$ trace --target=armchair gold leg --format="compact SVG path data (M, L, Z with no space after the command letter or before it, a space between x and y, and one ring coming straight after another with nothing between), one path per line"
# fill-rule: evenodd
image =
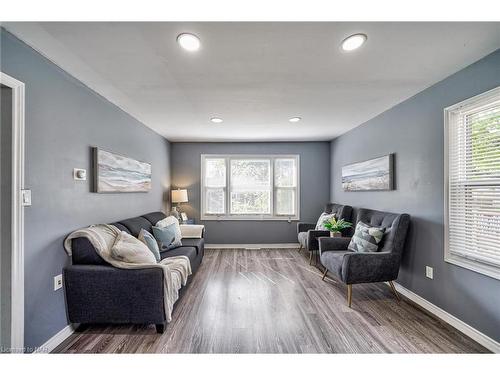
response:
M348 284L350 285L347 285L348 289L347 302L348 300L348 307L351 308L352 298L352 284Z
M310 255L309 260L309 265L313 264L312 263L313 252L311 251L309 251Z
M300 244L298 251L300 253L302 249L302 244Z
M322 276L322 280L324 280L327 275L328 271L328 270L325 266L325 270Z
M391 289L398 301L400 301L401 300L399 295L396 290L392 281L389 281L389 284Z

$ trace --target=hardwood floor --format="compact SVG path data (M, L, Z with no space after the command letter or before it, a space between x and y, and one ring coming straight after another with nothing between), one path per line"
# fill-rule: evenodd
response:
M321 281L322 272L308 264L304 252L300 254L295 250L225 250L207 250L202 265L182 299L176 305L172 320L162 335L157 334L154 326L123 325L119 326L93 326L74 334L56 348L54 352L67 353L449 353L488 352L485 348L445 323L417 307L405 298L398 302L386 284L354 285L352 309L346 306L346 286L328 277Z

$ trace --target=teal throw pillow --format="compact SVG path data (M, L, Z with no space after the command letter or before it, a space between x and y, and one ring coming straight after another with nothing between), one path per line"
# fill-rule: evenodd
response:
M164 227L153 226L153 232L154 236L158 243L161 249L165 250L169 250L177 247L182 246L181 240L179 239L176 240L176 228L175 224L171 224Z
M158 244L154 236L149 232L143 229L142 228L139 234L138 239L146 245L153 254L158 263L161 259Z

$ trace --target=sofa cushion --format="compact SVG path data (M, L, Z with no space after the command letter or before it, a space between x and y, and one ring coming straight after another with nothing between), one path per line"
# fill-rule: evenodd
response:
M112 225L116 227L121 231L124 231L130 234L130 232L127 227L126 227L118 222L114 223L109 224Z
M161 258L164 259L170 257L183 255L188 257L192 265L196 262L197 252L194 247L182 246L177 248L168 251L164 251L160 253Z
M132 218L120 221L119 224L121 224L127 228L129 233L133 235L134 237L138 237L141 230L142 229L144 229L151 233L153 231L151 230L152 226L151 222L149 221L143 217L134 217L136 218Z
M352 253L352 251L328 251L321 254L321 263L331 272L335 274L340 278L342 278L342 266L345 253L346 254Z
M303 248L307 248L307 232L299 232L298 235L298 239L300 246L301 244Z
M156 223L164 219L167 216L162 212L152 212L141 216L144 218L148 220L153 226L157 224Z
M203 238L199 239L193 238L194 239L187 238L183 238L182 241L183 246L196 248L197 255L198 253L199 255L202 250L203 252L204 244L204 240Z

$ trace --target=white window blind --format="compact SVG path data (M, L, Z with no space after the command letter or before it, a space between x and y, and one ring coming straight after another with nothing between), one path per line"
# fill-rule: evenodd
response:
M500 87L489 92L456 105L445 110L445 123L447 130L447 211L445 260L500 279Z
M202 155L201 161L202 181L201 193L202 199L202 220L299 220L299 155Z

